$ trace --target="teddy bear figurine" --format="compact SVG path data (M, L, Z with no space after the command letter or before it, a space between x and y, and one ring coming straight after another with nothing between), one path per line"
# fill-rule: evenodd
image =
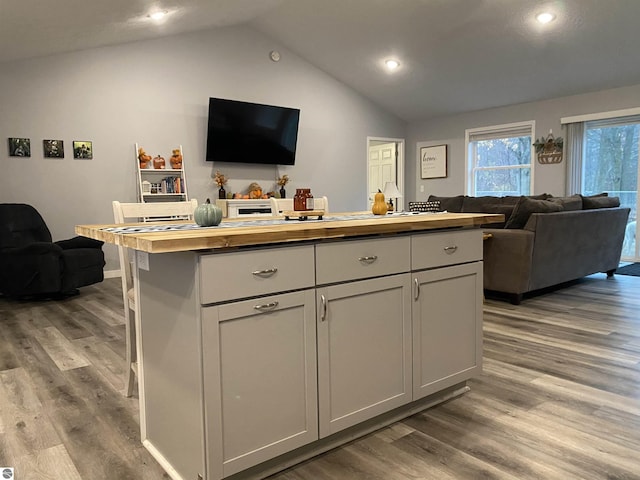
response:
M182 167L183 156L179 149L173 149L172 152L170 159L171 168L174 169L181 169Z
M141 169L145 169L148 168L150 163L152 159L152 156L147 154L143 148L139 146L138 152L138 156L140 167Z

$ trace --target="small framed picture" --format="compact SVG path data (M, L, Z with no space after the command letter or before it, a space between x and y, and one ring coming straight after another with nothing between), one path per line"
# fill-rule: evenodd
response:
M439 146L421 147L420 152L421 179L444 178L447 178L447 145L437 145Z
M92 141L73 141L73 153L75 159L93 159Z
M46 158L64 158L64 142L61 140L43 140L43 144L44 156Z
M9 150L9 155L19 157L31 157L30 142L30 138L8 138Z

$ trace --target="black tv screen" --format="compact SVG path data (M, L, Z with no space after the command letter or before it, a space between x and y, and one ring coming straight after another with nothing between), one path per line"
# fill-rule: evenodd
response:
M206 161L264 164L294 165L296 152L298 126L300 109L267 105L216 98L210 98L209 104Z

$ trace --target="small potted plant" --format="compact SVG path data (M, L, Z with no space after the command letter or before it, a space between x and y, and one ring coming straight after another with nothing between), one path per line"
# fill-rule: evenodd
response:
M228 181L228 178L224 175L222 174L218 171L217 170L214 176L214 180L215 182L219 188L219 199L226 199L226 190L224 189L224 185L226 185Z
M286 192L285 188L284 188L289 181L289 176L285 174L279 177L278 177L276 182L279 187L280 187L279 191L280 195L281 198L285 198Z

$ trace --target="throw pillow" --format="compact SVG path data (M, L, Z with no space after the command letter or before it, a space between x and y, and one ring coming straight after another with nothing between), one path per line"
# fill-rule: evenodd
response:
M462 211L462 206L464 198L464 195L460 195L453 197L439 197L434 195L430 195L427 201L440 201L441 211L445 211L459 213Z
M582 196L583 209L592 209L609 208L620 207L620 202L619 197L599 196L594 196L586 197Z
M413 201L408 203L409 211L414 212L441 212L441 206L439 201L429 201L425 202L419 201Z
M526 224L529 218L532 213L545 213L558 212L563 210L563 208L560 204L548 201L549 200L537 200L526 197L521 197L515 207L511 216L505 225L505 229L522 229Z
M554 197L547 199L552 202L557 203L563 206L564 211L568 211L583 210L583 202L582 197L578 194L567 197Z

